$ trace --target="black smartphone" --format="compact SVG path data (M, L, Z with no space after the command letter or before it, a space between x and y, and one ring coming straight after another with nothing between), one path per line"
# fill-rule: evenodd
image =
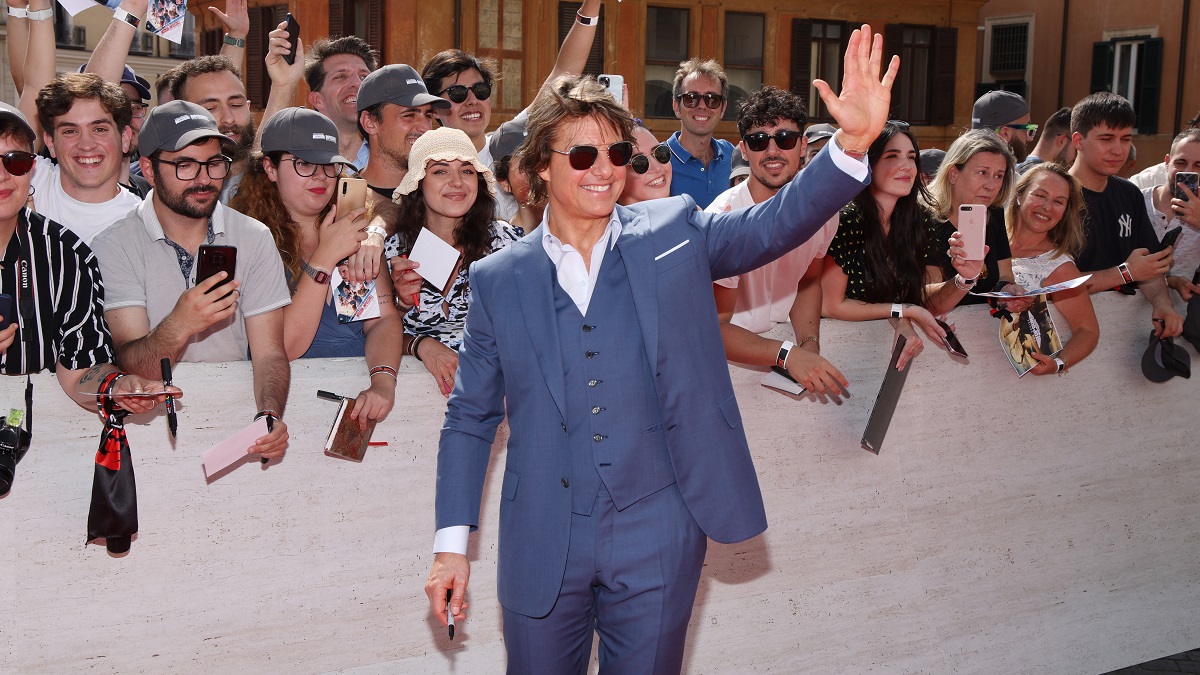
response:
M294 64L296 56L297 44L300 32L299 24L290 12L285 17L289 48L290 47L291 52L283 57L286 63L290 65Z
M1183 228L1179 226L1165 233L1162 238L1160 243L1159 252L1170 246L1174 246Z
M963 357L969 357L949 325L944 321L935 318L936 322L946 333L943 343L951 354Z
M1185 185L1193 193L1200 191L1200 175L1196 172L1176 172L1174 191L1174 198L1187 201L1189 198L1178 186Z
M16 320L14 302L12 296L6 293L0 293L0 330L6 329Z
M234 279L236 270L237 248L233 246L201 245L198 251L198 257L196 277L196 285L219 272L223 271L227 273L226 281L216 287L218 288Z

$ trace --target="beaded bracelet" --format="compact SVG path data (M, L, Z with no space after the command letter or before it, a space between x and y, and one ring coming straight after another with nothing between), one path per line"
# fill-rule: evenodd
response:
M386 374L398 380L398 373L396 369L387 365L377 365L369 369L369 376L372 377L377 374Z

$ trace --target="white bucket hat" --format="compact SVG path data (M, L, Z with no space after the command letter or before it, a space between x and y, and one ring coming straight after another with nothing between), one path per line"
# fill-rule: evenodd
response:
M424 133L413 143L409 158L409 170L393 194L393 201L398 203L401 197L414 191L425 176L427 164L431 161L459 161L470 162L479 173L484 176L489 195L494 198L496 194L495 180L492 173L478 158L477 152L469 137L462 130L448 127L442 127Z

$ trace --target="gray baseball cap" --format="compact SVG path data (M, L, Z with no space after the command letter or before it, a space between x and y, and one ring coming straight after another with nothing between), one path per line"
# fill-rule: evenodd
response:
M432 104L436 107L447 109L452 105L449 100L430 95L420 75L410 66L403 64L392 64L377 69L362 80L357 97L357 110L360 112L377 104L386 102L408 107L413 107Z
M351 162L339 154L339 140L337 128L331 120L319 112L299 107L292 107L283 110L270 117L262 126L261 149L263 153L282 151L288 152L305 161L314 164L331 164L340 163L354 166Z
M6 117L14 119L22 124L28 131L30 136L36 136L32 128L24 114L17 108L5 102L0 101L0 117Z
M1028 104L1022 96L1013 92L1001 90L994 90L986 93L975 101L972 111L972 129L994 129L1013 122L1029 114L1030 110Z
M138 149L141 157L149 157L157 150L176 151L206 138L219 138L223 145L234 146L234 141L219 132L215 120L209 112L199 105L181 100L176 100L154 107L147 116L138 137Z
M836 129L832 124L824 123L811 125L803 132L807 142L811 143L830 138L835 135Z
M734 150L731 156L731 168L730 179L740 176L749 176L750 172L750 168L741 151L740 146L735 146Z

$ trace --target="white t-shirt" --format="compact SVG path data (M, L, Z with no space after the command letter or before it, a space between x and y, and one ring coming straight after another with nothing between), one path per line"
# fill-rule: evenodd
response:
M716 281L717 285L738 290L732 323L755 333L763 333L779 323L787 322L797 294L797 284L815 258L823 257L838 228L839 219L836 213L812 238L778 259L750 272ZM705 210L711 214L751 207L755 203L750 193L748 179L718 196Z
M1147 187L1142 190L1148 216L1160 241L1167 232L1178 227L1183 227L1173 248L1173 261L1168 275L1184 277L1190 281L1200 265L1200 230L1193 228L1174 215L1170 217L1158 211L1154 204L1154 187ZM1159 185L1165 184L1165 179Z
M141 198L123 187L119 187L116 197L101 203L87 203L76 200L65 192L62 186L60 167L48 158L38 156L31 184L36 189L33 196L34 210L76 234L84 243L90 245L94 237L117 221L124 218L141 203Z

